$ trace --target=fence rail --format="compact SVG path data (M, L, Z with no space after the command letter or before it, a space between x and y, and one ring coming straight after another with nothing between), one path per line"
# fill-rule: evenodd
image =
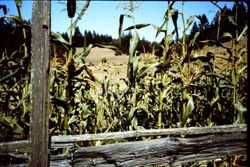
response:
M240 124L236 125L226 125L220 126L198 127L163 129L142 130L138 131L118 132L79 135L57 136L51 136L51 148L68 148L71 150L67 155L51 156L50 162L50 166L86 166L90 165L103 166L145 166L155 164L168 164L177 165L188 162L199 160L207 160L226 156L246 154L247 150L247 124ZM27 153L30 153L30 144L28 140L0 143L0 155L11 156L18 158L25 159L29 158ZM103 146L78 148L74 147L74 142L88 141L131 138L144 137L148 136L166 136L162 138L146 141L138 141L104 145Z

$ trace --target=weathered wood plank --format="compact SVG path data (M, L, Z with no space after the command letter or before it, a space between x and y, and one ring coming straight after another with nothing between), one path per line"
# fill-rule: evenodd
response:
M30 152L30 144L29 140L21 140L19 141L14 141L10 142L0 143L0 153L19 153Z
M51 143L51 148L71 148L74 146L71 143L82 141L100 140L115 139L129 138L138 137L154 136L169 135L171 136L176 135L178 136L183 135L200 135L225 133L246 132L247 132L247 125L245 124L238 124L234 125L213 126L205 127L196 127L184 128L162 129L143 130L137 131L115 132L106 133L92 134L75 135L61 136L52 136ZM26 152L28 147L29 147L29 141L27 140L22 140L24 141L19 141L0 143L0 153L7 152ZM68 143L70 144L65 144Z
M32 67L31 76L31 83L32 87L31 98L31 115L30 138L31 142L30 165L36 167L48 166L48 151L49 143L48 126L49 96L49 64L50 42L50 15L51 11L50 7L51 1L33 1L32 14L32 23L31 27L32 41L32 52L31 63Z
M197 160L206 160L233 155L246 154L247 148L247 135L246 128L239 128L238 131L233 133L229 132L219 133L207 135L207 134L200 136L193 136L189 138L174 137L170 137L146 141L124 142L126 143L112 144L95 147L73 148L71 144L63 143L55 143L51 145L54 147L60 147L64 144L72 148L71 152L69 154L61 156L52 156L50 162L50 166L89 166L93 165L100 166L148 166L154 164L169 164L176 165ZM0 143L0 154L8 152L10 156L20 156L20 149L27 151L29 141L21 141L17 142ZM15 154L10 154L12 150ZM17 152L14 151L18 148Z
M232 125L211 126L203 127L194 127L182 128L162 129L141 130L135 131L117 132L103 133L93 134L73 135L52 136L52 143L69 143L86 141L101 140L114 139L133 138L137 137L156 136L169 135L173 136L188 135L200 135L209 134L224 133L228 133L228 132L232 133L236 132L247 131L247 125L245 124L236 124Z
M30 141L28 140L21 140L19 141L15 141L0 143L0 154L5 153L17 153L15 154L22 153L29 153L31 149L30 146ZM74 144L72 143L51 143L51 147L52 149L59 148L73 148L74 146Z
M92 166L90 165L99 166L149 166L154 164L163 165L161 164L176 165L181 165L181 164L198 160L208 160L217 158L222 157L240 154L246 154L247 150L247 132L242 132L244 133L222 134L206 135L206 136L190 138L169 137L165 138L146 141L140 141L106 145L97 147L88 147L76 149L73 155L73 161L71 162L72 166Z

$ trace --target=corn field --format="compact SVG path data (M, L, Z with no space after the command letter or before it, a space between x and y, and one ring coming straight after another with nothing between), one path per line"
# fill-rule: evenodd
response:
M124 18L135 20L133 12L133 2L128 2L131 6L128 14L122 14L117 22L119 22L119 43L123 32L132 30L132 37L129 44L129 57L126 74L127 78L121 78L125 84L125 88L117 83L111 83L107 76L102 80L97 79L85 61L94 45L83 46L82 51L77 53L72 46L72 37L74 28L80 23L91 2L87 0L74 20L74 18L77 3L67 4L68 17L72 19L68 29L69 41L65 40L59 33L51 33L53 44L59 44L67 51L50 58L50 94L49 131L50 135L94 134L99 133L149 129L153 129L185 127L196 127L216 125L237 124L246 123L247 100L247 48L238 44L247 36L247 24L242 32L235 29L236 33L234 38L229 32L220 36L220 24L217 30L218 40L196 41L201 32L196 32L193 39L187 40L187 33L194 21L195 15L185 20L185 10L173 8L175 1L169 2L164 17L164 22L160 26L147 23L139 24L135 23L129 27L123 27ZM30 114L30 95L31 91L30 80L30 59L31 55L30 48L30 27L29 22L23 19L20 12L18 16L4 15L1 20L11 20L16 26L14 33L19 31L22 35L18 44L15 48L5 48L1 50L0 65L1 69L0 78L0 142L25 139L29 138ZM164 34L161 56L149 61L142 61L142 54L137 52L137 47L141 37L137 30L151 26L155 29L156 38L159 34ZM205 45L213 45L224 49L224 57L220 58L213 50L208 50L204 56L196 55L196 46L200 41ZM99 145L121 142L117 140L108 140L76 143L80 146ZM177 19L182 19L182 40L175 40L179 37ZM17 9L21 12L21 1L16 1ZM169 32L169 24L176 25L174 31ZM228 45L220 41L225 38L229 38ZM106 45L101 47L119 49L119 47ZM67 150L52 150L52 153L64 152ZM233 21L237 25L237 12ZM172 46L179 46L179 50L173 50ZM149 137L141 140L148 140L153 138ZM183 1L182 6L186 5Z

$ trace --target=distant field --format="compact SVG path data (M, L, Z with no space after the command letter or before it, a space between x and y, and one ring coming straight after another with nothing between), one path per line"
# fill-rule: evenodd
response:
M114 51L110 49L94 47L93 49L92 47L90 54L87 56L86 61L87 64L92 71L94 75L98 80L103 80L106 75L108 79L110 79L111 84L114 83L119 83L122 87L123 85L125 86L123 81L119 79L122 78L126 78L126 74L128 59L129 57L126 55L122 55L116 56ZM80 52L82 48L77 48L76 52ZM102 63L103 58L104 59L108 60L107 61L106 63Z
M108 79L110 79L111 84L118 83L121 87L125 86L124 81L120 80L122 78L126 78L127 69L127 65L129 56L124 54L122 55L116 56L114 51L110 49L104 48L94 47L93 49L92 47L90 54L87 56L86 61L87 64L92 71L95 77L100 80L103 80L106 75ZM227 70L232 67L228 64L228 62L220 58L223 58L221 57L228 58L228 55L229 56L225 49L221 48L222 47L210 46L206 46L201 50L196 52L195 54L200 55L198 56L205 55L209 51L213 52L214 53L216 57L215 58L216 66L220 68L222 71ZM141 58L141 64L142 64L146 61L155 61L156 57L156 56L148 54L146 55L142 55ZM247 39L245 38L244 40L240 41L240 47L247 46ZM76 52L81 52L81 48L77 48ZM102 62L105 58L106 59L106 63L102 63ZM226 43L227 46L230 46L230 43Z

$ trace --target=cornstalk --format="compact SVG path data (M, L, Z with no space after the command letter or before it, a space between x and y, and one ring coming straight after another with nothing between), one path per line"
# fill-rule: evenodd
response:
M73 34L73 28L74 28L73 26L70 26L69 31L69 35L70 35L69 37L70 49L68 54L66 66L67 66L67 78L68 84L66 88L66 93L67 107L65 111L64 118L64 135L66 135L69 133L67 132L68 126L68 122L69 120L68 115L70 112L72 108L71 103L71 94L70 96L71 88L71 81L72 79L70 77L71 73L70 69L69 71L71 65L73 54L72 40ZM73 24L73 18L70 18L70 25L71 25Z
M165 32L166 30L164 40L164 46L162 59L163 63L163 65L166 60L166 56L167 52L169 49L169 43L167 35L168 35L168 24L170 13L170 3L168 3L167 15L165 17ZM161 90L160 95L160 104L161 102L158 115L158 128L161 129L162 123L162 101L161 103L162 99L161 98L163 90ZM163 76L164 76L162 72L161 71L160 78L161 76L161 81L163 80Z
M239 59L238 50L238 42L236 41L235 40L233 46L234 57L233 64L232 78L233 76L232 81L234 86L233 89L233 104L234 104L238 101L237 90L236 88L238 83L238 77L237 60ZM235 8L235 22L238 26L238 4L239 3L235 2L236 3ZM236 39L237 41L238 37L238 30L236 27L235 34L235 38L234 40ZM235 115L237 115L236 113L236 109L234 106L234 111ZM234 122L236 121L237 117L234 117Z

